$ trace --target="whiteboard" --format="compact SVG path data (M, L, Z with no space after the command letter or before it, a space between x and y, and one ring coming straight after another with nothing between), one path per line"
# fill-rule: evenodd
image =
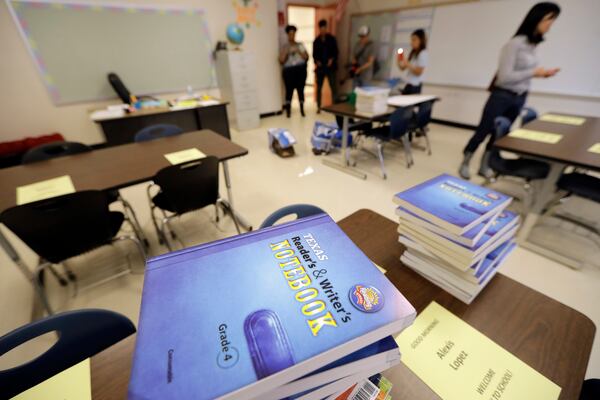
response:
M116 72L131 92L138 95L182 91L189 85L196 89L216 87L216 79L212 54L212 47L203 10L199 9L121 5L102 3L76 3L53 1L6 0L24 40L54 103L61 104L108 99L116 97L107 79L108 72Z
M350 36L350 54L354 54L354 49L358 41L358 29L364 25L369 26L371 31L370 36L376 47L376 56L380 66L380 69L375 76L375 79L383 80L404 75L397 66L396 61L396 50L399 48L410 49L410 34L417 29L424 29L428 35L431 27L433 12L433 7L425 7L423 8L402 10L395 12L387 12L352 15L351 19Z
M437 7L434 14L429 49L429 63L425 79L426 83L484 88L488 87L496 71L500 49L514 34L531 6L538 1L532 0L492 0L492 1L469 3ZM596 20L600 14L600 0L570 0L561 4L561 13L543 42L536 49L541 65L546 68L560 67L561 71L555 77L548 79L533 79L532 92L592 97L600 97L600 23Z

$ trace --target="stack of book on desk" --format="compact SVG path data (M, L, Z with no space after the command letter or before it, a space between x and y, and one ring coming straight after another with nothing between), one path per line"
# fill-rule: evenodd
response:
M400 352L392 336L410 326L416 311L379 269L361 252L327 214L321 214L156 257L147 262L136 346L129 389L129 399L282 399L324 399L345 389L400 362Z
M357 114L368 116L372 116L385 113L387 109L387 105L390 89L388 88L375 87L371 86L364 87L359 87L355 89L356 97L356 104L355 106Z
M519 215L505 209L512 199L506 195L452 176L444 174L395 195L394 202L400 206L395 210L399 218L399 241L407 248L400 259L404 264L464 302L469 304L489 282L498 270L507 256L515 248L515 235L519 225Z

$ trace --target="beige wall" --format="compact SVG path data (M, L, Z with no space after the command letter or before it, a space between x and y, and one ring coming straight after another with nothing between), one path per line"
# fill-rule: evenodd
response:
M53 105L11 17L5 2L0 1L0 74L0 142L53 132L60 132L70 140L79 141L90 144L102 142L103 136L97 126L88 119L88 110L101 107L117 101L85 103L57 107ZM257 16L262 26L252 28L246 31L246 39L242 48L256 52L256 60L262 63L257 81L260 88L259 107L261 112L271 112L280 109L281 104L280 91L280 81L271 77L279 75L277 60L277 25L275 0L261 1ZM212 41L223 40L226 25L235 20L235 12L231 1L210 0L177 0L168 2L175 6L191 6L205 8ZM124 0L129 3L150 5L166 3L154 0ZM214 95L218 95L218 90L206 91ZM173 98L176 93L159 97Z

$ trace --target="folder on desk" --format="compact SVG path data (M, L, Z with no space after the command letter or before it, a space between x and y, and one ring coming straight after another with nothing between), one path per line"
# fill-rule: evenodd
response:
M12 398L12 400L37 400L41 399L48 400L92 400L91 389L91 382L90 359L85 360L33 387Z

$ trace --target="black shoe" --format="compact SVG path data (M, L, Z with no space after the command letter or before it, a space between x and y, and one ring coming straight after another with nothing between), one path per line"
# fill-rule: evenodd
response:
M321 109L319 108L318 108L316 113L319 114L321 113Z
M304 106L303 108L303 103L300 103L300 108L301 116L304 117L305 117Z
M290 118L291 114L291 105L287 105L285 106L286 116L288 118Z

